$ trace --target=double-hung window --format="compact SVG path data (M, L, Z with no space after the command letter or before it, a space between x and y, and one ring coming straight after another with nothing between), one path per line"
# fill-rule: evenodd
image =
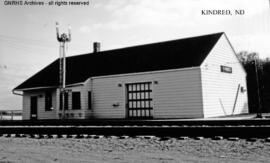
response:
M81 96L80 92L72 92L72 108L73 110L77 110L81 109Z
M52 92L50 91L46 91L45 94L45 111L51 111L52 109Z

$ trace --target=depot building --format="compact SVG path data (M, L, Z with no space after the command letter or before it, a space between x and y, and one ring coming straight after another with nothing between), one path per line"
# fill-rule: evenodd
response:
M66 119L146 119L185 118L201 118L222 116L240 114L248 112L247 88L246 83L246 73L225 33L216 33L212 34L180 39L112 50L104 51L99 50L100 44L95 43L94 50L92 53L66 57L66 78L67 90L64 96L64 106L62 100L59 85L59 58L16 87L13 92L22 92L23 96L23 119L60 119L63 113Z

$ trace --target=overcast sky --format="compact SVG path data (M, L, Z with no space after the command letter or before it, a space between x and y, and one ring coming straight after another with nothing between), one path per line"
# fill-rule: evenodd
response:
M90 6L8 6L4 5L4 0L0 2L0 95L0 109L22 109L22 101L21 97L12 95L11 90L19 84L47 65L59 56L59 45L56 40L55 31L55 22L58 21L61 26L61 32L66 32L69 23L72 28L72 40L68 48L68 56L92 52L92 42L96 41L101 42L101 50L105 50L119 48L141 44L156 42L180 38L224 31L227 35L233 46L237 52L243 51L258 52L261 58L270 57L270 12L268 0L158 0L90 0ZM210 9L245 10L245 15L202 15L200 10L212 10Z

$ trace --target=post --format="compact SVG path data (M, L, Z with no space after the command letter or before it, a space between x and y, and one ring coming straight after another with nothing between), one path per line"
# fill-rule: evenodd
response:
M65 117L65 97L66 79L66 43L70 42L71 40L71 29L69 25L68 31L68 35L65 33L61 34L61 37L59 34L59 29L58 25L59 25L56 21L56 29L57 39L60 44L59 64L59 68L60 72L59 73L59 80L60 96L62 96L62 117L60 118L64 119Z
M262 118L262 109L260 95L260 90L259 77L257 67L257 59L256 57L254 61L255 67L255 72L257 87L258 101L258 105L257 114L256 118Z
M65 42L62 42L62 68L63 66L62 71L62 117L64 120L65 116L65 95L66 79L66 60L65 56L66 58L65 53Z

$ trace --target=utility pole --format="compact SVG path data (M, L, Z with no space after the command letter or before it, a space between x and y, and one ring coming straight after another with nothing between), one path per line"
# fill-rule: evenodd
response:
M59 25L57 21L56 23L56 31L57 39L60 44L59 55L59 80L60 96L62 97L62 101L60 101L62 105L62 114L61 118L64 119L65 117L65 105L66 81L66 43L70 42L71 40L71 29L69 25L68 31L68 35L65 33L59 34Z
M258 70L257 58L258 59L256 56L254 59L255 72L256 78L257 87L258 101L258 105L257 114L256 118L262 118L262 107L261 98L260 98L261 96L259 79Z

